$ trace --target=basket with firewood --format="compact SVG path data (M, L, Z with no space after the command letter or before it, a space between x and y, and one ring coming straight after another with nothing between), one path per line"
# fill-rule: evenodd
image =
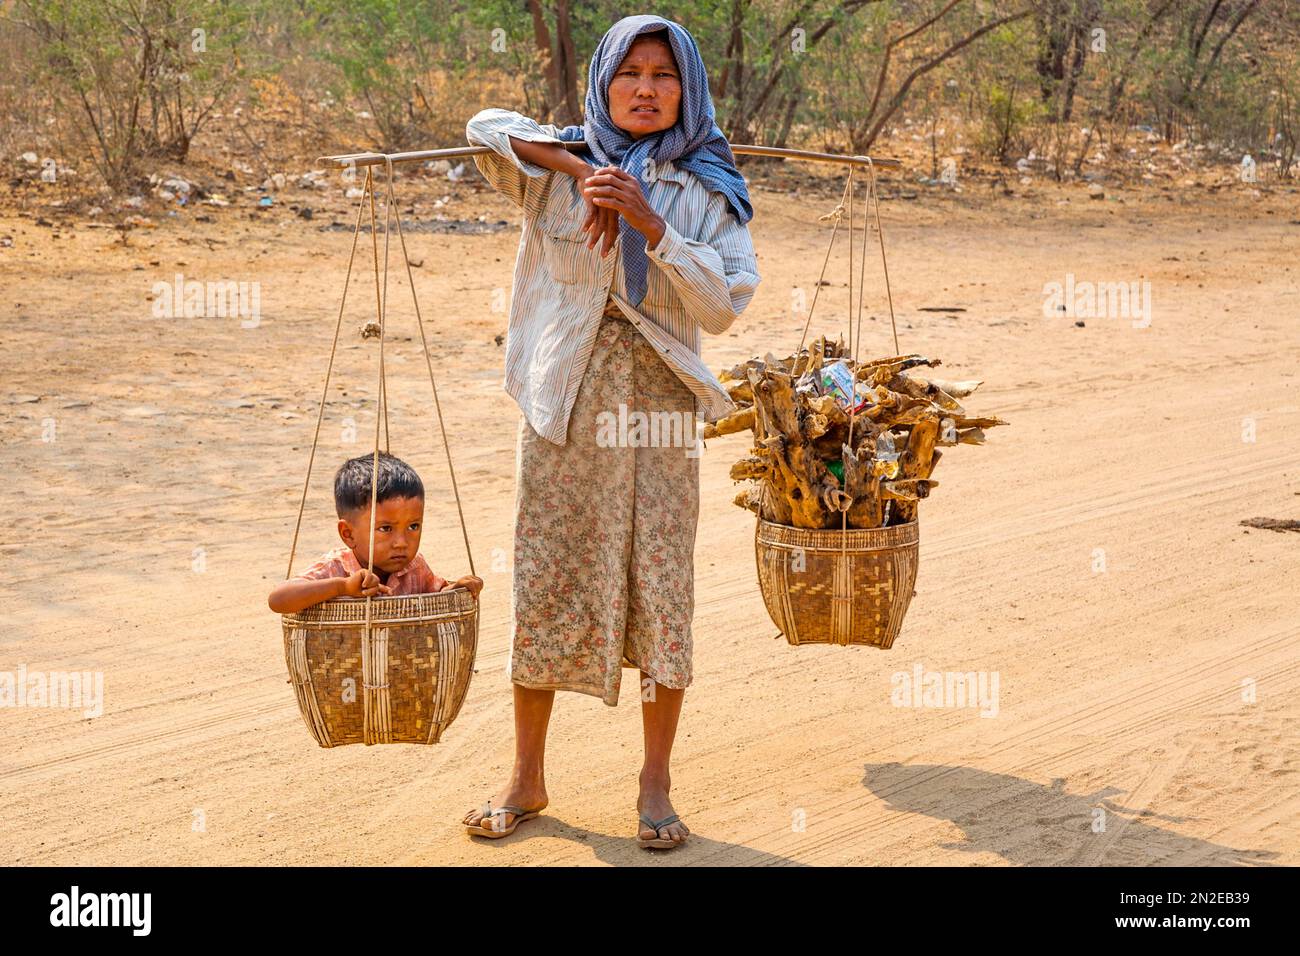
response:
M918 504L938 485L931 475L943 453L936 446L985 443L985 428L1008 423L999 418L970 416L960 402L982 383L922 377L913 370L938 366L941 361L913 353L855 363L842 342L821 338L787 358L750 359L719 376L739 410L705 427L704 438L751 430L752 452L731 466L732 479L752 482L734 500L757 515L755 547L760 587L771 618L792 645L815 643L892 647L914 592L919 548Z

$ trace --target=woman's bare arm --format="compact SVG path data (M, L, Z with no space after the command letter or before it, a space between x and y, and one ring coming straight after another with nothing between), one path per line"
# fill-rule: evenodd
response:
M510 142L517 156L524 160L546 168L565 173L581 180L591 173L592 167L578 156L563 146L552 143L527 141L511 135Z

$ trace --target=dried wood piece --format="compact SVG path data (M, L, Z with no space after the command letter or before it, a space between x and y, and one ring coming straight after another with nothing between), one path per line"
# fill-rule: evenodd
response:
M936 404L941 408L955 414L964 414L964 410L956 398L935 383L910 376L905 373L899 373L891 378L887 384L889 388L917 399Z
M796 355L781 357L772 354L737 365L722 376L729 394L741 407L737 412L705 427L705 439L750 428L754 440L751 454L732 465L731 477L756 483L736 496L735 503L779 524L816 529L840 527L873 528L915 520L918 505L938 484L930 477L942 454L937 445L983 444L985 428L1006 423L1001 418L969 416L959 402L983 383L977 380L946 381L907 374L908 369L942 364L921 354L898 355L856 364L848 357L842 340L832 341L821 335ZM823 382L825 363L846 360L862 407L851 414L845 408L850 390L842 382L836 391Z
M764 482L760 487L760 512L765 519L787 526L793 525L793 516L789 501L779 496L771 482Z
M753 428L755 411L752 405L741 409L715 422L705 424L703 436L704 440Z
M909 354L867 361L858 364L857 371L859 377L863 377L881 367L887 367L892 375L905 370L923 365L933 367L941 364L940 360L932 360L918 354Z
M961 415L954 415L953 419L956 426L959 429L974 427L985 428L1008 424L1006 421L996 417L968 417Z
M805 416L803 420L803 426L806 437L810 441L820 437L826 433L830 424L826 416L819 413L813 412Z
M727 390L730 398L738 404L747 403L752 403L753 399L752 388L750 383L746 380L724 382L724 386Z
M936 379L931 379L929 383L956 399L966 398L983 384L983 380L948 381Z
M754 455L735 462L730 469L730 477L734 480L755 480L771 476L773 467L770 457L762 455Z
M903 471L908 478L925 478L929 476L931 465L931 460L935 450L935 442L938 436L939 424L938 417L931 412L911 429L906 450L903 456Z
M1242 526L1279 532L1292 531L1300 531L1300 521L1292 519L1282 519L1258 517L1249 519L1243 519L1238 523Z

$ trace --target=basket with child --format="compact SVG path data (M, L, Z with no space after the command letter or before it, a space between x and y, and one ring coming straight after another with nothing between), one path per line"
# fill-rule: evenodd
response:
M381 452L378 459L378 483L372 483L372 455L347 460L335 476L334 491L341 547L331 550L303 572L279 584L267 599L272 610L282 614L286 660L305 722L323 748L352 743L436 743L460 710L472 676L477 637L478 594L484 582L471 574L450 582L433 571L419 551L424 513L424 487L417 473L402 460ZM364 531L373 525L373 545Z

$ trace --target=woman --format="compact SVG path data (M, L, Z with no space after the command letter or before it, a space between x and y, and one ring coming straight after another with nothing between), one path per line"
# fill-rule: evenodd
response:
M747 306L760 280L747 224L753 211L726 139L716 125L705 72L695 41L683 26L656 16L633 16L618 21L599 42L590 63L584 126L542 126L512 111L488 108L469 121L466 139L493 150L474 159L487 179L524 210L524 227L515 269L507 342L505 387L520 405L510 672L514 696L516 752L512 777L486 804L463 818L469 833L502 837L547 806L542 757L555 690L583 692L617 705L622 666L640 669L645 748L638 803L640 846L672 848L690 833L669 801L669 761L683 696L692 676L693 553L698 513L697 417L712 421L735 409L726 392L700 358L700 333L722 334ZM677 440L646 440L646 421L668 423ZM578 152L558 144L583 140Z

